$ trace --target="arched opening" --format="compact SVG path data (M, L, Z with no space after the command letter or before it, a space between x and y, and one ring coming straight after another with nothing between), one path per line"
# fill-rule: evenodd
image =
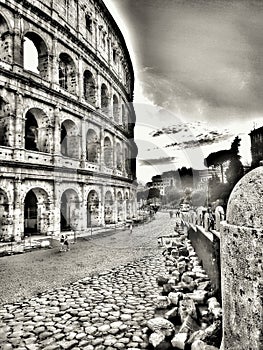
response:
M12 227L10 227L10 221L9 222L10 216L9 207L7 194L4 190L0 189L0 241L10 240L10 228L12 229Z
M122 221L124 220L123 211L123 198L121 193L120 190L117 194L117 219L118 221Z
M48 79L48 73L49 59L47 47L45 43L41 37L37 34L32 32L28 32L24 37L23 48L23 60L24 68L40 75L44 79Z
M95 105L96 103L96 85L95 80L92 73L89 71L85 71L83 80L84 96L85 100L90 103Z
M114 223L113 216L113 199L112 195L110 191L107 191L105 194L105 201L104 214L105 224L107 224Z
M99 224L99 198L97 192L94 190L93 190L89 192L89 193L87 201L87 227L91 227L98 226Z
M34 188L29 191L26 195L24 201L24 235L45 234L48 232L49 222L49 205L47 192L40 188Z
M101 106L102 112L107 114L108 113L109 103L109 95L107 86L104 84L102 84L101 87Z
M0 60L10 63L12 62L12 36L10 32L6 21L3 16L0 15L0 48L1 46L0 55Z
M47 153L51 153L52 135L52 131L49 125L49 120L46 114L40 109L36 108L32 108L26 113L25 130L25 149L29 150L42 152Z
M87 133L87 137L86 152L87 161L95 163L98 163L99 159L99 149L100 145L99 140L96 133L93 129L89 129Z
M120 143L117 143L116 148L116 165L118 170L122 170L123 167L122 162L122 151Z
M105 137L104 142L104 161L106 166L108 167L112 167L113 165L113 154L112 145L111 141L109 137Z
M29 111L28 111L26 115L25 128L25 149L35 151L39 151L38 144L38 124L36 119L34 115Z
M76 93L76 70L75 65L72 59L69 55L65 53L61 53L59 57L59 85L64 89L72 93Z
M92 33L92 28L93 24L92 19L90 15L91 14L86 14L85 17L86 30L90 33Z
M114 120L117 124L119 121L119 101L117 96L115 95L113 95L113 114Z
M60 223L61 231L67 231L76 230L78 226L79 218L79 199L77 194L75 190L71 189L67 189L69 190L64 191L61 197Z
M75 124L75 123L70 120L65 120L61 125L61 138L60 142L61 146L61 154L67 157L76 158L80 157L79 156L79 140L77 128Z
M8 125L10 125L10 121L8 116L7 116L5 112L5 108L6 104L4 100L0 97L0 146L9 146L8 129Z

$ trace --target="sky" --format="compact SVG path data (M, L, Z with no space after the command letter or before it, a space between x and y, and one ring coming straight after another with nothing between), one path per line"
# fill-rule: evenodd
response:
M249 132L255 127L263 126L263 1L257 0L137 0L104 0L106 5L119 25L127 44L135 70L135 85L134 104L137 120L135 130L135 140L139 149L137 161L137 176L139 181L145 182L150 181L152 176L168 170L175 170L179 167L184 166L200 169L204 168L204 158L212 152L222 149L229 149L235 136L240 136L241 140L240 152L242 164L249 165L251 160Z

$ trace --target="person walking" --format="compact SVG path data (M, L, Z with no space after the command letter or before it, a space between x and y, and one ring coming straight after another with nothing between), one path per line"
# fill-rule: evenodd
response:
M64 243L65 251L69 251L70 250L68 237L69 236L65 235Z
M60 240L60 251L63 251L64 249L64 243L65 239L64 235L61 235Z
M130 234L132 234L133 227L131 222L130 227Z

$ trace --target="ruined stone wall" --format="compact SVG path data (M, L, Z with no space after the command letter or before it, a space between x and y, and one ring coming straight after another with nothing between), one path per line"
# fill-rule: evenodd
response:
M87 201L90 191L95 190L99 199L99 210L96 206L96 225L105 225L104 197L108 187L112 192L113 207L112 222L117 221L117 192L123 193L123 207L126 209L124 195L125 189L129 194L129 200L134 197L136 186L136 172L134 159L126 159L129 154L136 158L136 147L133 141L133 130L135 122L135 114L131 103L133 98L133 69L127 48L122 34L102 1L20 1L8 0L0 2L0 32L1 36L0 77L0 159L2 167L2 180L0 187L4 192L8 192L5 179L9 181L14 202L8 210L13 223L6 236L23 237L24 203L26 193L32 189L41 197L38 189L42 189L46 194L47 203L40 208L38 219L44 217L39 225L42 233L59 234L61 197L64 191L70 190L77 194L80 204L76 206L78 213L75 217L78 232L87 230ZM28 67L25 61L27 48L25 42L32 43L37 52L37 66ZM136 207L132 206L133 211L122 216L123 220L135 214ZM102 101L106 102L107 108L103 110Z

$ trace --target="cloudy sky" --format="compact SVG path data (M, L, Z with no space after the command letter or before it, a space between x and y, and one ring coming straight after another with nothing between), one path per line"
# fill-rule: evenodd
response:
M203 159L212 151L229 148L234 137L239 134L242 140L240 151L243 163L248 164L250 160L250 140L248 134L254 126L263 126L263 1L241 0L104 0L119 25L124 35L134 64L136 80L135 89L135 107L137 116L136 141L139 148L137 176L139 180L149 181L152 175L183 166L203 167Z

